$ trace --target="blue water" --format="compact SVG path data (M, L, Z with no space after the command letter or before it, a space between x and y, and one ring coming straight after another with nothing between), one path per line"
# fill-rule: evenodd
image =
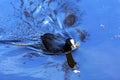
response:
M22 80L120 80L120 74L119 76L120 68L120 64L119 60L120 52L119 53L120 45L120 9L119 11L120 5L120 0L95 0L89 1L91 0L80 0L82 1L76 0L78 1L76 4L75 0L69 0L72 1L65 4L70 7L74 11L76 11L76 15L80 14L79 10L77 13L76 9L79 9L83 14L82 16L78 16L78 19L81 24L77 24L73 26L77 28L86 30L89 34L89 36L84 43L81 43L80 47L75 51L73 53L74 58L77 62L79 65L79 69L81 72L76 74L66 67L66 59L64 55L54 56L48 56L50 55L44 56L26 56L25 58L25 55L31 53L35 53L35 51L30 49L26 47L17 46L6 44L0 44L0 80L17 80L15 79ZM31 7L28 5L28 1L29 0L24 0L25 4L21 9L20 6L20 0L0 0L0 11L1 9L0 16L0 40L13 39L20 39L25 41L24 43L38 41L41 34L45 33L43 32L51 31L52 27L49 28L44 25L35 23L35 22L39 22L39 16L36 12L33 16L34 16L34 20L31 18L26 18L23 14L23 9L27 7L28 11L32 10L35 6L41 4L39 0L33 0L35 5ZM62 14L62 9L58 6L56 6L56 3L52 3L51 6L52 9L57 9L59 13L60 20L64 19L64 14ZM77 35L73 35L73 33L75 34L73 30L69 28L69 31L67 27L68 32L70 32L72 37L79 41L80 41ZM56 29L55 33L60 32L60 28L56 28ZM41 29L39 25L43 26ZM64 0L61 4L65 1L67 1L68 0ZM57 26L53 24L52 26ZM47 11L48 13L51 11ZM21 21L21 17L22 15L22 19ZM28 16L30 15L25 14ZM47 17L46 20L48 20Z

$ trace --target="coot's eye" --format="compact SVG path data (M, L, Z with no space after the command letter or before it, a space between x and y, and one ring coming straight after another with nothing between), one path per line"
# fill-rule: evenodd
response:
M71 45L71 44L70 40L73 38L68 38L66 41L67 44Z

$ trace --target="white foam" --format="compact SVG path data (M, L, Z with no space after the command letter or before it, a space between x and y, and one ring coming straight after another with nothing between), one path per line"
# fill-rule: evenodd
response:
M80 70L73 70L74 73L80 73Z

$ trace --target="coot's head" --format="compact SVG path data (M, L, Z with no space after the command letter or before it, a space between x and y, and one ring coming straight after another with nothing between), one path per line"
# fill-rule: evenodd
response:
M73 38L68 38L66 41L66 43L70 45L70 46L74 46L75 44L75 42Z
M67 40L66 38L65 47L64 45L64 50L65 52L70 51L72 51L72 47L73 49L75 47L75 43L73 38L68 38Z

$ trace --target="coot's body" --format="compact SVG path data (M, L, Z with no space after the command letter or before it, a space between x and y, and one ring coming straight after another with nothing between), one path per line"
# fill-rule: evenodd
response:
M47 50L48 51L54 53L60 52L64 52L64 49L63 49L65 42L64 38L60 37L61 36L56 36L56 35L49 33L47 33L41 36L42 43L44 44L44 46Z
M52 54L59 52L64 52L66 55L67 60L68 64L71 68L74 68L76 65L77 64L74 60L72 56L71 51L74 49L72 48L77 48L76 44L74 44L74 40L71 38L67 38L65 41L64 39L60 37L50 33L47 33L41 36L42 43L43 41L44 47L45 47L47 51L54 53Z

